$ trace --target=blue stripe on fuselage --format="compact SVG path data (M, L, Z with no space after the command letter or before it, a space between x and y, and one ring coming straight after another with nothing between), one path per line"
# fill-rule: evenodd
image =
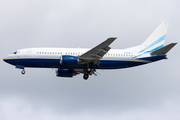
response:
M140 53L145 51L157 44L164 40L165 40L166 35L164 35L157 40L148 46L144 49L139 52Z
M138 54L138 58L139 57L145 54L153 52L163 47L163 45L161 45L149 51L147 51L139 55ZM136 56L136 57L137 57L137 56Z
M4 59L4 61L13 65L20 65L26 67L32 67L49 68L58 68L75 69L82 69L86 67L84 64L70 65L60 65L60 59L57 59L57 57L54 59L47 58L49 59L43 58L16 58ZM100 62L99 66L95 65L92 66L92 68L97 69L114 69L130 67L136 66L144 64L151 62L152 62L163 59L166 57L164 56L155 56L153 57L144 58L138 59L120 59L114 58L114 61L111 57L111 59L104 59L100 60Z

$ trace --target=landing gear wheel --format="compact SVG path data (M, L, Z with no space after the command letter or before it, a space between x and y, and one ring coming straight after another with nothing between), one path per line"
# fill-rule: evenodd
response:
M89 75L88 74L84 74L83 78L85 79L83 80L87 80L89 77Z
M91 73L92 69L91 68L87 68L86 71L88 74Z
M25 74L25 70L24 69L20 72L24 75Z

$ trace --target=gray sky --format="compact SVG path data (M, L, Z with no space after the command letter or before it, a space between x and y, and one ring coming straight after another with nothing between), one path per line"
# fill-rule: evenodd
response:
M103 71L99 70L100 75L96 77L92 76L86 81L83 80L82 75L78 75L71 79L63 78L56 78L54 70L48 69L26 69L26 75L22 76L19 70L1 60L0 65L0 120L40 120L57 120L61 119L66 120L77 120L81 119L92 120L107 120L111 119L116 120L122 119L129 120L157 120L162 119L167 120L171 119L180 120L180 85L179 62L180 58L178 54L180 48L178 44L168 54L169 59L137 67L125 69ZM110 47L120 49L137 45L142 43L157 26L162 21L169 21L170 25L166 39L166 44L173 42L179 42L180 21L179 10L180 1L176 0L153 0L149 1L139 0L128 0L124 1L114 0L50 0L0 0L0 57L1 59L15 50L30 47L73 47L92 48L109 37L119 37Z

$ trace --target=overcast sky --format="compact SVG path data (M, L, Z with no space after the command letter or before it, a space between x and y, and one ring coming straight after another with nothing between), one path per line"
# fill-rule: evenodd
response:
M33 47L70 47L91 48L95 46L110 37L117 37L116 41L110 45L113 48L120 49L130 47L141 44L159 24L162 21L169 21L170 23L166 40L166 44L180 41L179 30L180 32L180 13L179 0L153 0L149 1L143 0L0 0L0 66L0 120L78 120L82 119L87 120L145 120L171 120L180 120L180 113L180 56L179 54L180 48L178 43L168 54L169 59L133 68L113 70L99 70L100 75L96 76L91 76L87 81L83 81L82 74L69 79L55 76L55 71L51 69L38 69L26 68L26 75L22 75L20 70L2 61L3 57L18 49Z

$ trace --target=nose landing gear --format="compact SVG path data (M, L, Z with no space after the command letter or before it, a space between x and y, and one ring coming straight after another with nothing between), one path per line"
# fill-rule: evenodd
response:
M15 67L19 69L22 69L21 73L24 75L25 73L25 67L24 66L16 65Z
M20 72L24 75L26 73L24 69Z

